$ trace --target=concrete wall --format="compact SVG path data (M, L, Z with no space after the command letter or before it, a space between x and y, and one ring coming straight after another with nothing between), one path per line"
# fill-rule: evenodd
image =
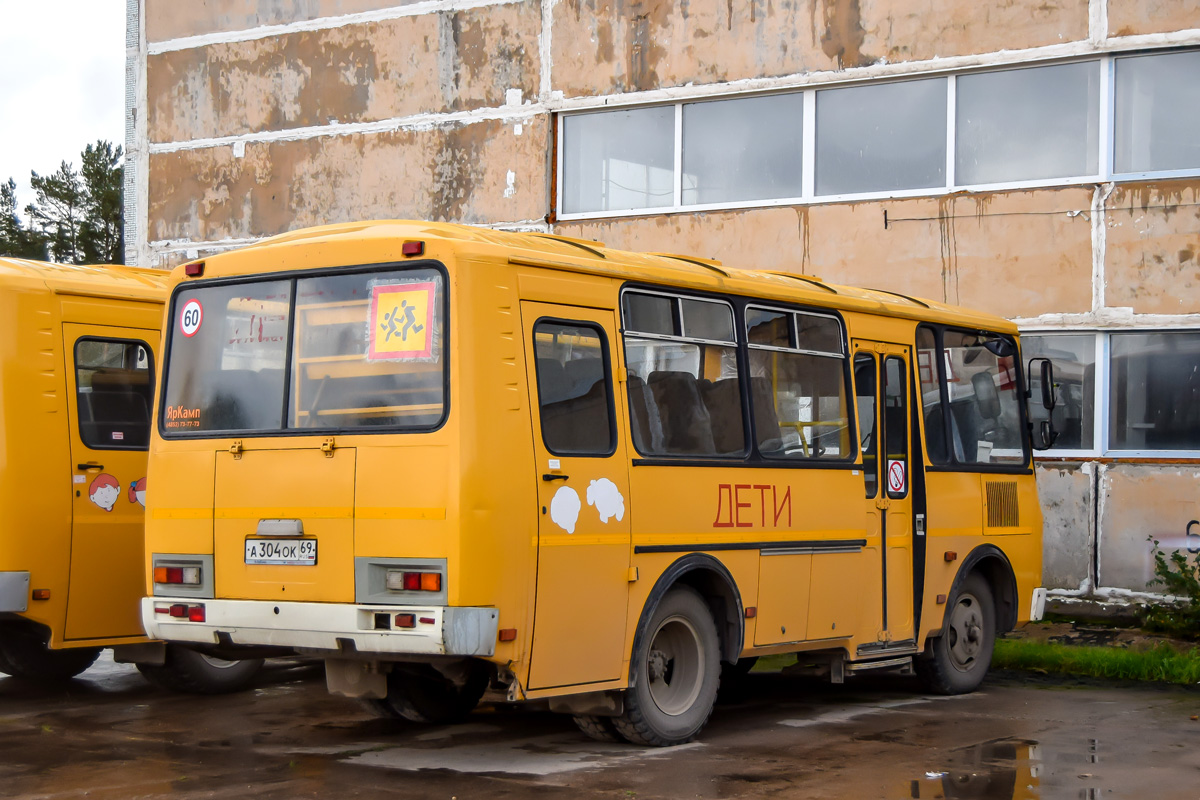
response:
M1200 178L954 194L938 196L556 222L553 216L555 112L683 99L1173 47L1200 45L1200 2L1193 0L1010 0L994 4L952 0L453 0L130 0L127 198L130 261L161 267L302 226L364 218L416 217L558 232L627 248L699 254L736 265L786 270L973 306L1016 319L1029 330L1200 327ZM1039 471L1047 520L1046 581L1064 592L1090 591L1096 584L1136 592L1146 589L1146 535L1173 532L1198 514L1183 507L1197 477L1188 465L1113 463L1048 462Z

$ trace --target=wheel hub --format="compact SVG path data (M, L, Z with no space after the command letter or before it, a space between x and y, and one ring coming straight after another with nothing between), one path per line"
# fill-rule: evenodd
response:
M648 660L648 668L650 680L656 682L664 679L667 673L669 662L667 655L660 650L654 650L650 652Z

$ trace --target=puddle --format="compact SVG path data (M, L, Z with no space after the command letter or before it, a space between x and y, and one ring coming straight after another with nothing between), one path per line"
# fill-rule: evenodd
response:
M1026 740L998 740L958 750L944 769L926 772L920 778L912 780L910 797L914 800L1036 800L1041 797L1039 780L1042 764L1042 756L1038 743Z

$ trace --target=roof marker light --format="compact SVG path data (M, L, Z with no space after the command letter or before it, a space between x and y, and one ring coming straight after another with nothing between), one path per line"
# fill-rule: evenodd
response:
M424 241L405 241L402 246L402 252L404 256L411 257L423 255L424 249Z
M185 274L189 277L199 277L203 275L205 266L205 262L201 261L199 262L190 263L185 265Z

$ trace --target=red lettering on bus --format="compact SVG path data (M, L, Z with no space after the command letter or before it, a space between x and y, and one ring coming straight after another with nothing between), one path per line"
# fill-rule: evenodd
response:
M718 486L718 505L716 517L713 524L713 528L720 528L733 527L734 525L732 518L733 495L731 485L727 484L722 484ZM722 523L721 518L722 509L724 505L721 498L725 495L729 495L729 520Z
M778 499L776 487L772 487L774 504L775 509L774 514L774 525L777 527L784 508L786 506L788 519L787 524L790 528L792 524L791 495L791 487L788 486L782 499Z
M748 521L743 523L740 518L740 509L752 507L750 502L741 502L740 497L740 491L743 489L751 489L751 486L747 484L739 484L734 486L734 515L736 527L752 527L752 522Z

